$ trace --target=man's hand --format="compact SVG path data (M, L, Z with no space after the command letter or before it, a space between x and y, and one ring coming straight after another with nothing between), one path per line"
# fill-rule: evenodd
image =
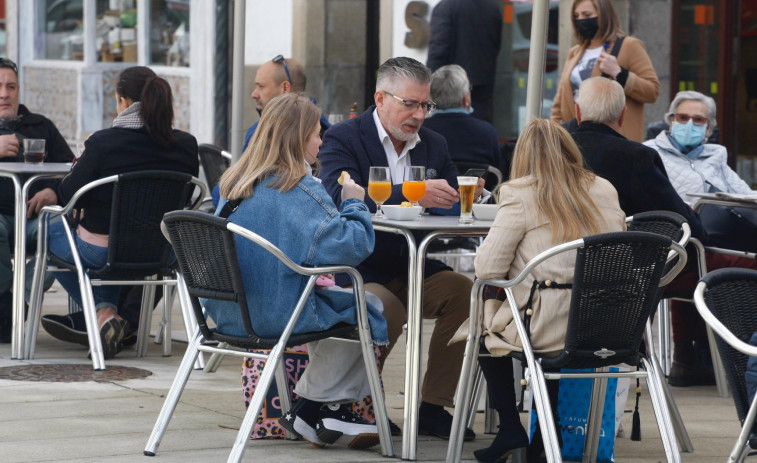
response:
M459 202L459 195L458 191L451 187L445 179L431 179L426 181L426 192L424 196L418 203L422 206L428 208L436 207L437 208L450 209L455 203Z
M28 200L27 207L28 207L27 218L30 219L38 214L42 207L50 205L54 205L58 203L57 195L53 189L49 188L45 188L37 193L32 198Z
M18 155L19 149L19 141L15 134L11 134L7 135L0 135L0 157L14 157Z
M352 198L357 199L364 201L365 195L365 191L363 187L357 184L350 178L349 174L345 173L342 188L341 197L343 202L348 199Z

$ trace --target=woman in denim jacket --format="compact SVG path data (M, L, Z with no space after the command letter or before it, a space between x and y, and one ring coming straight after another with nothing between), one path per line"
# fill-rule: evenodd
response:
M221 199L218 211L230 200L242 200L228 217L230 221L246 228L270 241L296 263L303 266L357 265L373 251L375 237L368 208L364 201L365 190L347 177L344 182L341 205L339 210L318 180L308 174L307 165L315 164L321 143L319 121L320 111L308 98L287 93L272 100L266 105L254 136L239 162L227 170L220 182ZM294 390L301 398L281 421L282 426L318 446L339 440L354 448L365 448L379 443L376 426L353 414L350 404L363 399L370 392L359 345L330 340L322 340L308 344L310 363ZM308 279L290 271L274 257L251 242L240 240L237 247L251 317L258 335L279 337ZM317 288L310 296L294 333L325 330L341 322L356 324L356 310L352 293ZM245 334L234 303L208 299L204 306L222 332L239 335ZM379 308L369 303L368 308L372 337L376 344L387 344L386 322Z

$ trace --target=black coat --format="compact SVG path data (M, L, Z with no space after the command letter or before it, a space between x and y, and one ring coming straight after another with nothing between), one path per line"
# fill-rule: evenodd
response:
M670 182L659 154L653 149L636 142L627 139L607 125L584 120L572 134L582 153L587 166L598 175L610 181L617 190L621 208L629 216L641 212L657 210L665 210L675 212L683 216L689 223L693 236L704 241L706 236L698 215L679 196Z
M174 130L175 139L168 147L162 146L153 141L144 128L136 129L114 127L95 132L85 141L85 151L74 165L71 171L60 183L58 190L59 203L64 206L79 188L95 180L121 173L142 170L167 170L186 173L197 176L199 169L198 146L195 137L185 132ZM82 197L77 203L77 208L87 209L80 224L93 233L108 234L111 211L112 185L103 185Z
M427 66L433 70L448 64L458 64L466 70L471 85L492 85L495 79L496 61L502 38L502 14L498 2L493 0L441 0L434 8L431 16Z
M501 169L499 141L496 129L490 123L474 118L470 114L458 113L438 113L424 121L424 127L432 130L442 135L447 142L450 155L453 161L458 162L478 163L487 164Z
M19 140L20 149L17 157L0 157L0 162L24 162L23 154L22 139L29 138L45 139L46 157L44 162L56 162L63 163L72 162L74 156L69 146L52 121L41 115L32 113L23 105L19 105L18 111L19 119L8 124L4 128L0 128L0 135L15 134ZM0 213L10 215L14 214L15 200L15 189L11 179L3 177L0 180ZM32 197L38 192L45 188L56 188L60 179L42 178L34 182L29 190L28 197ZM22 183L30 176L19 176Z

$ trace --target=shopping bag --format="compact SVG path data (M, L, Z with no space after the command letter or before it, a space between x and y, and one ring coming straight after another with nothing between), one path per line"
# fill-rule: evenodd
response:
M586 434L586 426L591 398L593 379L589 378L569 378L560 380L560 387L557 406L560 419L559 425L563 440L562 455L563 460L570 461L582 461L583 457ZM609 378L607 387L601 425L599 444L597 452L597 461L605 463L614 462L614 449L615 437L619 428L627 398L630 382L629 378ZM537 413L535 407L531 407L530 432L531 437L536 430ZM562 370L568 372L593 371L591 370ZM610 371L619 371L618 367L612 367Z
M279 425L278 421L281 416L281 405L277 386L275 382L270 387L259 416L249 439L282 439L286 437L284 428ZM306 344L292 347L285 351L283 357L288 392L291 404L297 397L293 391L308 364L308 357ZM245 404L246 409L248 407L265 364L264 360L249 358L245 358L242 371L242 381ZM375 421L371 395L353 404L353 411L371 423ZM268 353L268 350L251 350L251 352ZM375 351L377 360L380 352L376 347Z

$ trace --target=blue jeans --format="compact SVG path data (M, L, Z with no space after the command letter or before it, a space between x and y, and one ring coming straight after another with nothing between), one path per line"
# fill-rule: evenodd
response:
M73 254L65 234L64 225L61 221L55 221L49 224L48 235L48 244L49 252L61 259L74 264ZM107 262L107 247L100 247L84 241L74 232L74 238L80 259L84 268L100 268ZM122 286L93 286L93 295L96 309L109 306L116 308ZM55 277L78 305L83 307L78 278L76 271L66 271L62 272L54 272Z
M14 240L14 232L15 216L12 214L0 214L0 294L10 291L12 284L13 272L11 260L14 252L13 246ZM26 221L26 235L27 249L32 245L36 244L38 224L38 219L34 218ZM33 256L26 262L25 271L26 275L25 286L25 297L28 302L32 280L35 260ZM45 290L49 289L53 282L53 278L46 278L44 286Z

